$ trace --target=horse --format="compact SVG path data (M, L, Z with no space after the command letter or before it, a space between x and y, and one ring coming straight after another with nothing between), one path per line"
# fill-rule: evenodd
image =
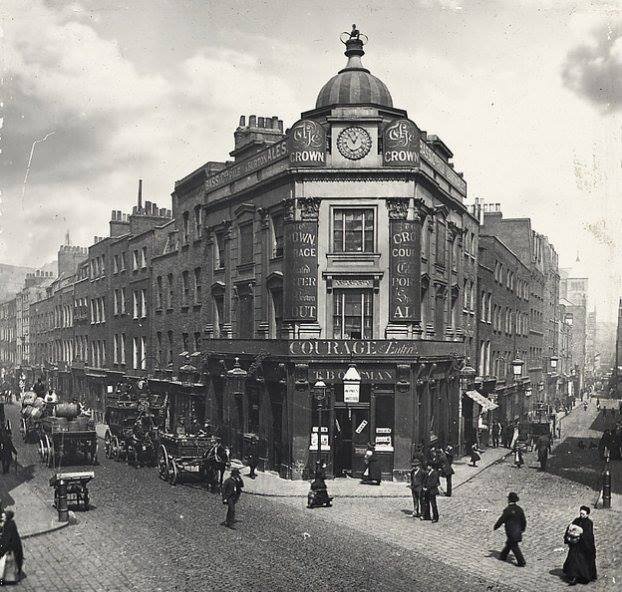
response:
M221 490L223 484L224 474L226 467L229 462L230 453L229 449L219 442L217 442L204 454L207 482L209 487L212 492L216 492Z

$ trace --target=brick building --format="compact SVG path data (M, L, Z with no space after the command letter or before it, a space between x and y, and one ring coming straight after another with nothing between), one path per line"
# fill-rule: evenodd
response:
M0 366L6 370L14 368L16 361L16 300L14 297L0 303Z
M478 325L477 340L479 352L476 365L481 393L487 395L500 406L494 416L505 424L516 419L527 421L530 406L530 398L533 392L530 378L526 376L517 376L515 368L521 369L529 355L530 332L529 327L531 270L498 237L485 234L483 228L479 238L478 311Z

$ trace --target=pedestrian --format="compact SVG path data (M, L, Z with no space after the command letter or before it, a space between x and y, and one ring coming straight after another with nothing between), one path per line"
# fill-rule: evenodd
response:
M597 410L601 411L600 410L601 407L600 400L598 397L596 402Z
M511 436L513 430L512 426L508 423L507 425L502 425L501 433L502 439L502 443L505 448L510 448Z
M368 445L364 460L365 466L362 476L362 483L368 483L374 482L378 485L381 485L381 468L378 461L373 444L368 444Z
M471 447L470 452L470 460L471 466L476 467L477 467L477 462L481 460L481 456L480 454L481 452L477 445L477 442L474 442Z
M427 469L427 471L424 476L423 486L424 500L424 514L422 518L424 520L430 520L434 523L439 522L439 516L437 504L437 496L439 492L440 481L438 472L430 465Z
M252 436L250 440L250 444L249 449L247 455L247 463L250 468L249 478L254 479L256 478L256 469L259 461L258 456L258 445L259 441L257 436Z
M568 579L571 586L578 583L586 584L597 579L596 562L596 552L592 521L589 517L590 511L589 506L581 506L579 516L567 527L564 537L564 542L569 546L568 555L563 566L563 572Z
M523 447L522 443L517 441L514 447L514 458L515 466L520 469L524 465L523 454Z
M12 441L10 434L7 431L0 442L0 454L3 474L7 474L9 472L11 463L13 460L13 455L17 456L17 451Z
M587 411L588 404L587 401L584 401L583 405L584 411Z
M308 494L308 508L313 508L317 506L323 506L330 507L333 498L328 494L327 487L325 480L325 471L326 465L317 460L315 470L314 479L310 486L310 490Z
M451 444L447 444L445 447L445 457L447 460L445 467L445 482L446 480L445 489L445 495L451 498L453 476L455 472L453 467L454 461L454 457L456 452Z
M493 422L492 429L492 446L495 448L499 446L499 442L501 431L501 425L496 420Z
M9 583L17 583L22 576L23 556L23 549L21 541L14 519L14 512L10 510L4 510L1 515L2 527L2 533L0 536L0 586Z
M536 442L535 446L537 451L538 460L542 471L546 471L550 444L550 436L545 435L541 435Z
M234 528L235 518L235 507L241 495L244 485L238 467L231 468L231 475L224 481L222 489L222 496L223 504L227 505L227 511L224 526L230 528Z
M43 398L44 395L46 391L46 389L43 383L41 378L38 378L37 383L33 386L33 390L37 396Z
M422 467L422 463L418 458L412 461L412 468L410 476L410 487L412 492L413 504L414 509L412 514L413 518L420 518L422 515L422 511L424 508L425 501L423 497L423 490L425 474L425 467Z
M514 492L508 493L508 506L504 509L502 514L495 524L492 530L496 530L502 525L504 525L506 534L506 542L499 556L499 560L506 561L510 551L514 554L518 567L524 567L526 562L519 545L522 540L522 534L526 529L526 518L523 509L517 503L520 497Z

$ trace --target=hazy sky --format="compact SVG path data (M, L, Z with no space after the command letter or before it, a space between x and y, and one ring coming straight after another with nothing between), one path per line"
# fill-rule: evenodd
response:
M89 245L94 235L105 235L111 208L127 211L135 201L138 178L144 178L144 198L168 206L174 182L207 160L226 160L240 114L279 115L289 126L301 112L313 108L319 88L346 63L338 36L355 22L370 39L363 63L389 86L396 107L404 108L423 130L439 135L454 151L457 170L464 170L470 196L501 204L505 216L532 217L534 228L554 242L562 264L590 277L593 301L602 317L614 314L621 293L622 179L622 2L427 0L361 2L155 0L57 2L4 0L0 4L1 133L0 144L0 262L37 266L52 259L69 229L73 244Z

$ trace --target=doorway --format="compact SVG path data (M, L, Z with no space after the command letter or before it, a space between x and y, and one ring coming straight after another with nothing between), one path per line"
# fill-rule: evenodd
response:
M357 476L362 473L364 456L370 439L369 406L360 407L335 407L334 439L333 443L334 451L334 477Z

